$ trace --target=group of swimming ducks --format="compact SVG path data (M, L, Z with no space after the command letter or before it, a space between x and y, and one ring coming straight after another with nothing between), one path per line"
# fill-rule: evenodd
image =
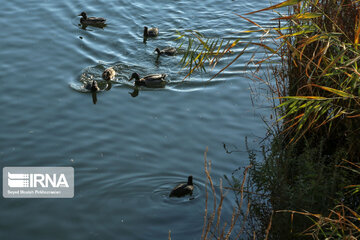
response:
M152 74L141 78L137 72L133 73L128 81L135 79L135 86L156 87L163 87L166 82L165 80L166 74ZM194 187L193 182L193 177L189 175L187 183L182 183L178 185L170 192L169 197L183 197L187 195L192 195ZM103 26L105 25L106 19L97 17L87 17L87 13L83 12L78 16L81 16L80 22L82 25ZM158 36L159 32L158 28L149 28L145 26L143 35L145 42L148 37L154 37ZM111 67L104 70L102 77L106 82L110 81L114 79L116 75L116 71ZM176 48L169 47L161 50L157 47L153 52L157 52L158 56L163 55L167 55L172 56L176 54ZM93 92L96 92L100 90L96 81L94 80L85 86L85 88Z
M158 88L163 87L166 83L165 79L168 74L153 74L142 77L137 73L133 73L128 81L135 79L135 86L142 86L154 88ZM105 18L95 17L88 17L85 11L78 15L81 16L80 24L85 25L89 25L101 27L101 26L105 26L106 20ZM174 56L177 52L176 48L168 47L164 49L155 48L154 52L157 52L158 56L163 55ZM145 26L143 35L145 42L148 37L155 37L159 35L159 32L158 28L149 28ZM114 79L116 75L116 71L111 67L104 70L102 77L106 82L110 81ZM93 92L96 92L100 90L96 81L94 79L92 82L87 84L85 88Z

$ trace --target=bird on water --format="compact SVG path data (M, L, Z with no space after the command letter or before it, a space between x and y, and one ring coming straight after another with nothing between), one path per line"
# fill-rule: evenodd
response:
M86 84L85 88L88 90L92 92L96 92L100 90L100 88L99 88L97 83L94 79L91 84L90 82Z
M158 28L154 27L155 28L149 28L146 26L144 26L144 38L150 37L154 37L158 36L159 32Z
M189 176L188 178L188 182L186 183L182 183L176 186L171 192L169 196L170 197L183 197L187 195L192 195L194 187L193 183L193 179L192 176Z
M81 20L80 18L80 22L81 24L90 25L104 25L106 21L106 19L105 18L95 17L87 17L87 16L86 12L82 12L77 16L82 16Z
M142 78L140 78L139 74L135 72L135 73L132 74L130 79L127 81L132 81L130 80L135 79L135 86L143 86L155 88L164 87L166 83L165 78L168 75L166 74L154 74L148 75Z
M163 55L165 55L174 56L177 52L176 48L170 47L166 48L165 48L161 50L158 48L155 49L154 52L157 52L158 56Z
M114 79L116 74L115 70L111 67L106 69L105 69L102 75L102 78L107 81L110 81Z

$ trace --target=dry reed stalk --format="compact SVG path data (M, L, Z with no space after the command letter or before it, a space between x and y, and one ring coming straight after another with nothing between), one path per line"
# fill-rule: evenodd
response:
M202 239L208 239L207 236L211 229L211 226L214 220L216 212L216 194L212 179L210 175L211 167L211 161L208 162L207 159L207 154L208 148L206 148L206 150L204 154L205 169L206 177L207 175L206 187L207 189L207 181L209 182L213 195L214 206L213 207L213 211L208 221L207 220L207 225L204 221L204 226L206 225L206 227L204 231L203 229L204 236L203 234ZM206 214L207 217L208 209L207 211L208 206L207 203L208 195L206 190L206 206L205 210Z
M268 226L266 230L266 233L265 240L269 239L268 238L272 223L272 220L274 212L273 210L272 212Z
M244 187L248 170L251 168L251 165L246 167L244 171L244 175L242 181L241 188L237 190L240 192L240 203L238 203L237 207L233 209L231 220L229 224L226 221L221 227L221 215L223 204L224 199L226 194L223 193L222 179L220 179L219 191L220 195L220 200L218 205L216 199L216 193L213 181L210 174L211 166L211 161L207 161L207 153L208 149L207 147L204 153L204 165L206 177L205 189L206 193L205 205L204 224L201 239L206 240L212 239L213 237L219 240L228 240L233 232L235 226L238 222L242 207L243 203L244 195ZM208 218L208 195L207 186L210 185L213 197L214 204L212 213ZM250 210L250 203L248 203L247 210L244 219L242 223L241 228L235 239L239 239L241 235L245 228L246 220ZM216 216L216 222L214 221Z
M205 207L204 222L203 229L201 237L201 239L206 239L205 236L206 238L205 234L208 234L204 231L206 230L207 223L208 205L208 193L207 189L208 181L205 181ZM207 147L204 153L204 157L205 161L204 169L207 169L207 163L206 158L207 160L207 155L208 147Z

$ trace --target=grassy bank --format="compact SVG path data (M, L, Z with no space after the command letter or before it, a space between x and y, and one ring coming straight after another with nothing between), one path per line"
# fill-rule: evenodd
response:
M254 166L250 173L252 192L266 194L267 201L249 196L254 205L253 213L261 208L267 217L261 216L264 228L272 215L271 235L273 239L284 238L302 238L307 237L317 239L329 238L338 239L355 239L360 237L359 207L360 199L358 191L360 144L360 89L359 58L360 10L358 1L310 1L288 1L259 11L272 10L290 5L288 16L281 15L277 18L280 28L270 29L277 34L277 48L272 48L268 55L275 55L281 58L281 64L273 67L271 81L261 80L269 85L273 96L276 100L275 112L277 119L271 130L271 140L261 157L261 161L257 161L254 154L250 153L251 161ZM349 186L353 187L354 191L349 191Z

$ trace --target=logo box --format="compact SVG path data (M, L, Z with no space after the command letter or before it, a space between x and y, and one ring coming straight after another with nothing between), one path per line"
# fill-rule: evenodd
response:
M6 198L74 198L74 167L3 167L3 197Z

